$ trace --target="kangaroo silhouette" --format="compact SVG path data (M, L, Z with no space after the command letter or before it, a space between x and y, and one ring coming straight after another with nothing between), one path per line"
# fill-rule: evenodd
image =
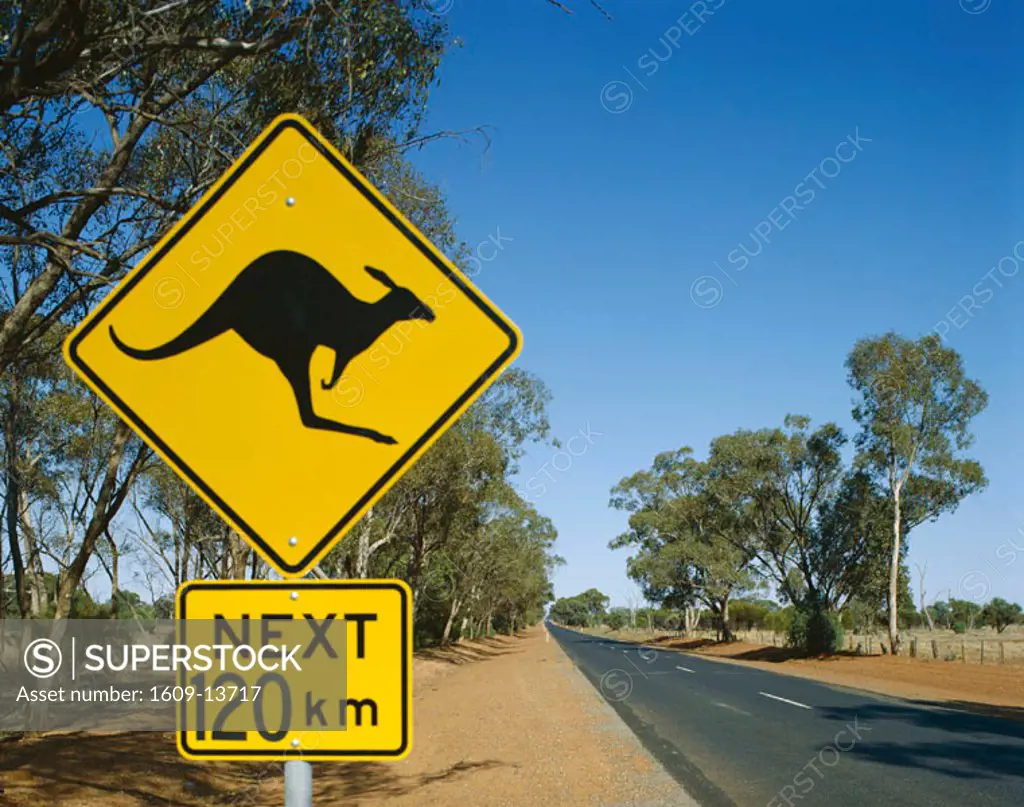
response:
M121 351L135 359L149 361L173 357L232 330L257 352L273 361L291 386L304 427L364 437L383 444L396 444L396 439L374 430L338 422L317 415L313 410L308 365L317 346L325 346L336 352L331 379L320 382L323 389L333 388L352 359L370 347L390 326L405 320L435 320L435 313L408 289L396 285L385 272L367 265L364 270L389 290L378 302L366 302L357 298L317 261L298 252L282 250L265 254L250 263L195 322L167 343L145 350L125 344L110 326L110 338Z

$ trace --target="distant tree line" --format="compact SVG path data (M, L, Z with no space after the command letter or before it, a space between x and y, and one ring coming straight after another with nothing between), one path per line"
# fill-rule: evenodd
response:
M596 627L604 624L608 616L606 609L610 601L609 597L592 588L580 594L570 597L557 599L549 610L549 617L557 623L569 626Z
M661 607L642 607L634 609L621 606L607 608L609 598L595 588L581 594L557 599L549 611L549 617L556 623L572 627L605 627L611 630L633 629L686 634L684 615L677 610ZM927 629L931 626L960 633L988 627L1001 634L1011 625L1024 624L1024 610L1021 605L996 597L984 605L961 599L938 601L929 607L933 613L932 624L910 604L905 603L900 614L900 626L904 629ZM770 599L758 598L737 598L730 603L728 627L730 635L742 631L773 631L784 635L791 632L797 608L794 604L783 605ZM844 629L860 634L874 632L887 626L886 608L865 609L860 601L854 600L838 614ZM709 610L699 610L690 629L721 631L720 618Z

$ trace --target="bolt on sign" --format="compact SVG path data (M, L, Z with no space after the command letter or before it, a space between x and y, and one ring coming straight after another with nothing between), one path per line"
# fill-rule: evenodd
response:
M179 685L167 695L178 703L178 749L183 757L198 760L398 760L408 755L411 745L411 591L405 582L394 580L308 580L250 581L196 581L182 584L177 595L178 642L191 661L177 666Z
M87 384L231 525L244 535L282 575L302 577L515 359L522 345L519 330L355 168L300 116L286 115L275 120L198 203L87 317L65 341L65 359Z

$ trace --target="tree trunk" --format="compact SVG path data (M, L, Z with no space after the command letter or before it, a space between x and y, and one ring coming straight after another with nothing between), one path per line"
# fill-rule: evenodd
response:
M6 488L5 509L6 523L14 576L16 598L21 618L29 618L31 609L25 575L24 561L21 551L19 531L21 494L17 468L19 454L17 437L18 387L16 375L12 373L8 398L7 422L5 426L5 449L6 459L5 478Z
M249 555L251 549L245 540L234 530L229 530L226 536L228 565L226 579L244 579Z
M935 630L934 622L926 603L927 597L925 587L925 577L927 569L927 562L923 568L918 564L919 578L919 588L920 610L925 616L927 623L927 628L930 632Z
M81 545L73 561L60 576L57 588L57 598L54 619L59 620L70 617L73 595L79 586L99 538L109 526L126 497L127 493L147 455L147 449L141 449L125 479L119 487L117 483L118 472L131 432L125 422L118 422L107 457L105 474Z
M364 579L368 576L369 552L369 543L370 533L369 524L364 523L359 530L355 574L356 578L360 579ZM370 510L365 518L370 518Z
M12 375L8 399L8 419L5 425L6 481L6 523L15 581L15 589L19 610L23 618L35 618L45 615L48 603L41 557L34 533L23 517L26 510L26 494L20 483L21 448L18 436L20 428L19 417L19 388L16 377Z
M720 616L723 641L727 642L731 642L734 638L729 625L729 598L725 597L720 604Z
M25 489L19 489L18 504L20 523L21 542L24 549L24 564L25 582L30 604L30 616L34 618L46 616L49 606L49 599L39 543L35 531L27 519L28 506Z
M901 644L899 633L898 618L899 571L901 531L900 488L898 484L893 489L894 507L894 518L893 527L894 531L889 583L889 638L892 655L896 656L900 654Z
M12 431L8 423L7 436L6 501L5 511L14 578L17 603L22 618L30 618L30 607L29 596L26 584L23 558L21 552L19 532L19 486L11 452L12 438Z
M450 637L453 626L458 610L460 604L458 598L453 598L453 599L450 611L441 639L441 645L447 645L450 641Z
M115 542L109 530L105 530L105 535L111 550L110 579L111 577L111 619L117 619L117 600L119 592L119 552Z

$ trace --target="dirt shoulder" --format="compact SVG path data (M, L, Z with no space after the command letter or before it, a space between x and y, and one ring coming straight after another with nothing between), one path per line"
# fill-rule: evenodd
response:
M982 713L1024 721L1024 669L1019 665L985 665L904 657L843 655L819 659L794 658L791 650L743 642L720 644L701 639L693 640L659 637L646 641L616 632L615 639L714 658L725 662L756 667L778 673L808 678L837 685L915 700L922 700ZM609 632L587 631L596 635L613 636Z
M459 807L614 805L645 807L692 804L671 777L655 761L540 626L514 638L497 638L449 650L420 653L414 663L413 752L400 763L315 764L316 805ZM7 790L0 803L14 807L139 807L143 805L281 805L283 800L280 764L195 764L178 758L172 735L152 732L105 735L53 735L0 746L0 774Z

